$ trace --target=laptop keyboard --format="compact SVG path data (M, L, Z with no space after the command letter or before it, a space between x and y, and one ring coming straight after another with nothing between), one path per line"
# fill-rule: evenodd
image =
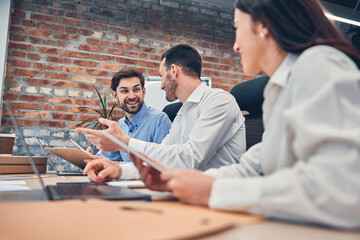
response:
M110 186L105 185L87 184L83 184L79 183L81 184L68 184L58 185L52 189L57 192L58 195L65 196L102 196L106 190L110 190L106 188L109 187L110 189Z

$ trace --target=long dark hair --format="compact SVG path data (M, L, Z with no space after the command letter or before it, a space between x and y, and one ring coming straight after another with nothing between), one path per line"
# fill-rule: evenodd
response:
M235 7L241 11L250 15L253 21L259 21L268 29L270 34L274 39L278 45L288 52L295 53L300 53L310 47L317 45L329 45L345 53L360 67L360 56L357 50L351 43L347 41L339 30L324 14L323 8L321 4L318 0L236 0Z

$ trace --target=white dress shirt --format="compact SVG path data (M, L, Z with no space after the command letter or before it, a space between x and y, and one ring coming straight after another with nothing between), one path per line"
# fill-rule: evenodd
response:
M217 178L214 182L209 201L209 207L227 210L247 210L269 217L304 222L310 222L345 228L360 228L360 74L356 65L343 53L331 47L325 46L317 46L304 51L300 56L289 54L269 81L264 91L263 116L265 130L262 141L248 150L240 159L240 163L218 169L211 169L205 173Z
M208 87L203 83L198 86L188 98L180 109L173 123L169 133L163 140L161 144L151 143L132 138L129 143L129 147L141 152L161 162L171 169L193 169L206 170L210 168L218 168L222 166L237 163L239 158L246 150L246 145L244 119L238 106L233 96L229 93L220 89L213 89ZM121 165L123 172L121 178L135 178L139 177L137 170L132 163Z

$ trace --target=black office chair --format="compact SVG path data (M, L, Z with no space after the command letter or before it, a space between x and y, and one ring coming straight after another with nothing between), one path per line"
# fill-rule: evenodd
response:
M173 103L169 104L163 108L163 112L167 114L170 120L173 122L173 121L182 105L182 103L180 102L175 102L177 103Z
M262 134L264 130L263 126L262 115L262 104L264 99L263 96L264 89L269 79L267 76L263 76L235 85L230 92L235 98L239 106L242 111L246 111L250 114L245 115L246 137L247 149L257 143L261 141Z

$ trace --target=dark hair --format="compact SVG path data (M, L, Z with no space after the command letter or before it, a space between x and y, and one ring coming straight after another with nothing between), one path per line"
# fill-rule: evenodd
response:
M129 68L127 69L121 70L116 73L113 77L111 83L111 89L116 92L116 90L118 86L121 79L126 78L136 77L139 78L142 89L144 86L144 82L145 80L143 74L138 70L134 68Z
M166 69L168 70L170 69L172 64L175 64L181 66L183 70L184 74L185 74L189 76L195 77L200 79L202 66L202 62L201 57L197 50L192 47L188 45L183 44L179 44L172 47L162 54L161 59L162 61L165 57L166 58L165 63Z
M288 52L295 53L300 53L310 47L317 45L329 45L347 54L359 67L360 65L360 57L356 48L347 41L338 29L324 14L322 4L317 0L236 0L235 7L241 11L250 15L253 21L259 21L268 29L270 34L274 39L278 45Z

